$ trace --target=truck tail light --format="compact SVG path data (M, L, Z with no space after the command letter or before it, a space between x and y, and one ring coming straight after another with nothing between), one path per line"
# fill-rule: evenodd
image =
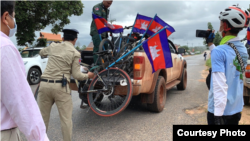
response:
M144 57L142 56L134 56L134 61L133 59L134 65L134 69L133 73L134 75L134 79L138 79L136 80L141 79L142 79L144 74L144 66L145 68L144 63Z
M246 68L245 73L246 78L250 78L250 64L248 64Z

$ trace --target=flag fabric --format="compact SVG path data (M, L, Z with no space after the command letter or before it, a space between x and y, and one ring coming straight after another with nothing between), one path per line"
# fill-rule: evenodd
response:
M247 42L250 46L250 27L248 27L247 34Z
M152 68L152 73L160 69L163 69L173 67L172 58L167 37L167 30L163 30L156 35L147 39L147 40L142 43L142 45L147 56L151 64Z
M161 19L157 16L156 16L154 20L150 26L147 32L147 34L149 34L151 36L156 33L161 29L164 27L167 27L166 30L168 38L173 32L175 32L174 28L169 25L166 23Z
M144 34L147 29L147 28L150 23L152 19L152 18L138 14L137 15L133 30L132 32L137 32L141 34Z
M103 34L101 33L106 32L119 33L123 32L123 27L119 25L113 25L107 22L107 20L97 15L93 14L92 15L98 31L98 34Z
M119 33L123 32L123 26L119 25L111 24L107 23L107 25L110 30L110 32L115 33Z

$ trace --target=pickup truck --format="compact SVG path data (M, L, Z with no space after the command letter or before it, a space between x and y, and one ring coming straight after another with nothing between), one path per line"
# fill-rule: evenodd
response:
M132 80L133 88L133 96L137 96L140 95L141 101L142 103L146 103L149 111L156 112L160 112L165 108L167 90L168 90L176 86L178 90L185 90L187 85L187 64L185 59L180 55L182 53L182 49L178 49L180 53L179 55L173 43L169 39L169 45L171 52L173 64L172 68L163 69L159 70L152 74L152 68L146 54L141 47L140 50L136 50L133 55L133 66L141 65L138 70L133 67L133 73L129 74ZM82 54L82 59L81 57L83 63L91 65L93 62L93 51L83 51ZM78 91L74 81L71 81L70 85L72 90ZM115 92L120 94L124 93L122 85L121 87L116 88ZM84 97L79 94L79 97L87 104L87 100Z

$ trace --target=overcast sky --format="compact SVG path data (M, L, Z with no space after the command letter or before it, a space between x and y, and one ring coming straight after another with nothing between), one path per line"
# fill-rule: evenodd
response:
M124 26L128 26L133 25L134 21L136 17L137 13L147 16L152 17L156 14L167 23L173 27L175 31L169 38L176 44L192 46L203 46L203 38L196 38L195 35L196 29L207 30L207 23L211 22L215 30L218 31L220 22L218 17L220 12L224 9L234 4L239 4L239 6L245 8L249 8L250 2L248 1L122 1L114 0L110 8L110 14L108 20L113 19L117 20L112 24L116 24ZM78 36L78 40L81 46L85 45L87 46L91 41L90 30L90 26L92 19L91 15L93 6L103 1L102 0L96 1L97 0L87 1L83 0L82 3L84 4L83 13L81 16L71 16L70 19L71 23L65 26L64 28L75 28L80 32ZM240 40L246 36L246 28L239 33ZM51 25L40 31L51 33ZM15 36L10 39L16 44L16 38ZM125 36L131 30L129 30L123 32ZM40 30L39 32L36 32L36 40L39 36Z

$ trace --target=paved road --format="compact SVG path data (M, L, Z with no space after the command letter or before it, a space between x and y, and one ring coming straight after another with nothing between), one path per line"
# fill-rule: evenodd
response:
M167 98L164 111L160 113L151 113L146 109L146 105L140 104L136 98L133 98L130 104L125 111L113 117L101 117L93 113L91 110L85 109L84 110L79 108L81 102L78 97L78 93L74 91L72 94L73 106L73 141L124 141L130 140L161 141L172 141L172 129L174 124L206 124L206 113L203 111L196 108L202 105L206 105L208 90L205 84L204 74L202 77L202 71L206 69L205 62L203 59L203 54L188 57L186 57L187 62L188 82L186 91L178 91L175 87L167 92ZM51 112L50 123L49 125L48 136L52 141L62 141L62 136L59 115L56 106L54 105ZM191 115L185 113L185 111L191 111ZM32 90L34 91L36 86L31 86ZM201 114L193 114L193 112L197 113Z

